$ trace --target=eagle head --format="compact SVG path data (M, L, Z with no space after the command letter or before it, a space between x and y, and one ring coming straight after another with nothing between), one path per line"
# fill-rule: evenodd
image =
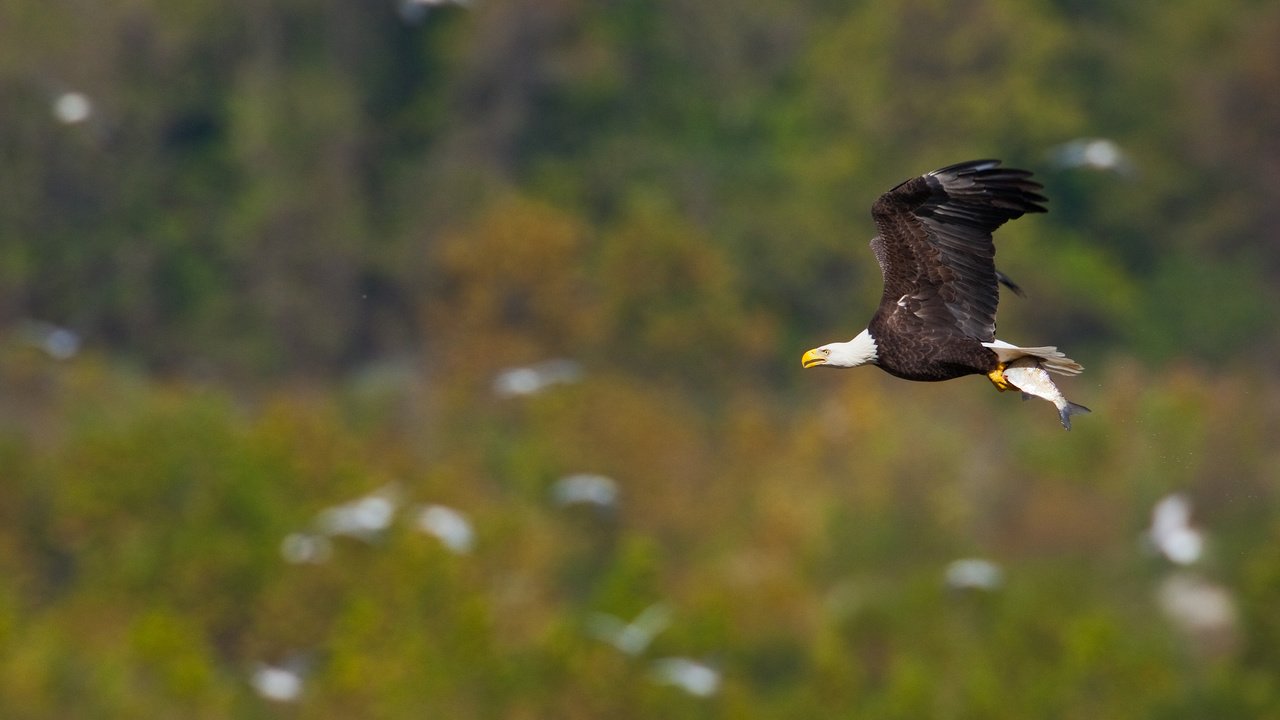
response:
M874 339L866 329L857 336L848 342L834 342L807 351L802 358L802 367L807 368L825 365L836 367L853 367L877 361L877 347Z

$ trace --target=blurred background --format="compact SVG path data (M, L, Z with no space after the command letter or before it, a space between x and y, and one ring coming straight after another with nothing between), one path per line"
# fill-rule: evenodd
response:
M1280 718L1280 322L1280 3L1255 0L909 0L887 3L816 0L187 0L3 0L0 12L0 709L3 717L886 718ZM995 393L981 377L924 386L873 371L800 371L803 350L862 330L881 292L868 207L878 194L909 176L977 156L1036 171L1051 211L1010 224L997 235L1000 266L1027 291L1001 305L1001 338L1025 345L1057 344L1089 369L1063 391L1095 411L1064 433L1050 405Z

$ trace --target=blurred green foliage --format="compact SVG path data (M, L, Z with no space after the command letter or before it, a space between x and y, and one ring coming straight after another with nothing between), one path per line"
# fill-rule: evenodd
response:
M112 716L597 717L921 717L1267 716L1280 700L1273 609L1280 598L1274 435L1280 419L1277 384L1184 370L1154 375L1134 363L1118 363L1073 388L1098 409L1066 436L1047 408L966 385L910 386L870 373L826 374L800 404L748 388L732 389L710 410L682 390L604 371L529 397L500 399L463 389L480 382L466 363L440 377L434 402L403 395L386 402L365 385L331 393L306 387L268 392L246 407L219 390L139 381L86 357L51 366L36 350L9 348L0 366L21 424L10 415L0 450L6 489L0 507L0 703L8 717ZM1174 490L1189 493L1210 548L1197 573L1231 591L1237 624L1189 629L1161 613L1158 592L1173 569L1142 541L1153 501ZM339 536L318 564L286 561L285 538L312 530L325 510L389 486L396 500L391 524L367 539ZM671 619L637 655L626 655L592 633L596 613L631 619L656 602L670 607ZM620 500L611 512L556 504L549 491L559 478L580 471L605 473L618 482ZM720 692L703 699L655 682L651 662L671 655L699 658L722 674ZM440 502L467 515L477 535L471 551L456 554L417 526L415 507ZM291 705L262 700L250 685L256 667L294 662L302 668L303 692ZM993 590L951 588L942 579L948 563L969 555L999 562L1006 581Z
M1278 297L1280 5L1258 2L1054 0L891 3L523 0L436 7L298 1L0 3L0 628L0 716L47 717L920 718L1280 717L1280 523L1278 330L1268 317ZM1096 411L1064 434L1048 406L993 394L982 381L911 385L872 371L800 373L799 351L860 330L880 292L867 208L878 193L915 173L980 155L1037 171L1052 210L1001 230L999 265L1029 291L1001 306L1003 338L1060 345L1090 369L1063 389ZM1153 503L1172 491L1188 495L1209 546L1194 570L1176 570L1143 542ZM620 498L611 510L555 503L556 482L580 471L614 478ZM360 537L324 535L335 510L364 496L390 502L389 525ZM1229 622L1191 625L1167 601L1178 582L1229 596ZM670 620L630 654L601 639L601 614L627 621L657 606ZM509 369L559 357L578 363L558 384L521 396L495 383ZM707 698L658 681L659 658L703 661L721 680ZM460 510L475 531L474 545L457 551L422 529L422 505ZM1112 139L1128 164L1118 171L1063 165L1063 147L1080 137ZM997 561L1005 579L994 590L948 588L947 565L968 555ZM273 702L254 686L265 666L297 671L302 692ZM41 322L70 328L83 346L65 351Z
M1032 293L1035 323L1014 314L1018 330L1035 327L1065 346L1095 352L1118 346L1150 363L1185 357L1217 362L1280 346L1264 309L1276 301L1280 257L1274 235L1280 106L1271 101L1280 13L1269 3L962 2L830 3L617 2L497 3L435 8L408 22L391 2L366 6L247 0L235 3L187 3L181 11L146 2L5 9L6 46L0 53L0 183L0 323L31 317L70 326L94 343L159 371L227 373L236 378L303 372L330 375L374 358L419 350L434 331L423 315L438 275L432 252L463 229L504 215L508 202L538 202L580 228L575 263L606 289L635 293L617 275L633 232L686 243L692 256L650 251L683 270L671 282L714 284L725 297L689 311L719 317L743 311L748 323L701 331L749 335L761 322L790 339L847 329L851 311L875 299L879 279L867 252L868 208L877 193L906 177L964 157L995 156L1038 171L1052 200L1050 215L1012 226L1001 235L1002 264ZM1062 166L1055 150L1079 137L1111 138L1129 163L1124 173ZM91 102L87 117L59 123L50 108L72 91ZM540 233L538 218L508 218L513 246ZM636 351L663 328L630 335ZM663 318L688 314L670 306L652 311Z

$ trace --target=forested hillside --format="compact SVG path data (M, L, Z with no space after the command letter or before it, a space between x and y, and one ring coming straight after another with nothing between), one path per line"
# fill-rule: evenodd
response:
M3 717L918 718L1276 717L1280 701L1280 363L1280 43L1280 4L1253 0L968 0L946 2L473 0L465 3L227 0L7 3L0 4L0 566L0 709ZM800 352L864 328L881 290L868 208L879 193L925 170L981 156L1032 170L1044 185L1050 213L1017 220L997 233L998 265L1027 291L1000 305L1000 337L1026 345L1057 344L1088 368L1062 389L1095 411L1064 433L1048 405L995 393L984 379L913 385L872 370L801 371Z
M554 268L523 267L539 279L566 265L609 310L680 295L685 302L653 311L670 323L705 323L772 358L794 355L785 339L846 326L879 292L867 250L869 202L901 179L957 160L990 155L1038 171L1052 200L1051 215L1004 231L1001 263L1030 290L1031 302L1006 305L1005 327L1097 353L1118 349L1161 364L1177 357L1216 362L1277 349L1276 325L1267 322L1280 260L1272 229L1280 203L1280 107L1274 99L1280 10L1267 3L960 2L860 3L591 2L493 3L400 11L392 3L228 2L10 5L0 63L3 152L3 322L37 318L72 328L94 347L163 371L222 370L248 374L337 373L390 354L423 352L435 330L429 309L459 284L504 282L497 257L480 256L474 267L441 267L452 237L491 243L491 255L526 252ZM1107 138L1123 155L1123 165L1101 169L1069 160L1063 146L1080 138ZM91 107L83 119L59 122L52 110L69 93L82 94ZM647 350L643 328L626 328L622 336L624 356ZM535 238L573 233L573 249L543 250ZM649 254L655 267L631 273L635 253ZM498 332L530 330L520 318L506 317ZM573 304L545 309L558 318L574 312Z

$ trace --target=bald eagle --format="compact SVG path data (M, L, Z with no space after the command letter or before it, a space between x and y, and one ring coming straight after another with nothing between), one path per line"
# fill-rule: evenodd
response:
M869 243L882 270L884 287L879 306L865 329L848 342L834 342L805 352L802 367L853 367L870 363L899 378L918 381L941 381L974 374L986 376L1000 392L1013 388L1055 403L1063 426L1070 430L1070 416L1089 409L1066 400L1044 371L1067 375L1078 375L1084 368L1053 347L1019 347L995 338L995 318L1001 282L1017 293L1019 288L995 269L992 233L1004 223L1028 213L1046 212L1042 188L1027 171L1000 167L999 160L977 160L955 164L903 182L878 198L871 210L878 233Z

